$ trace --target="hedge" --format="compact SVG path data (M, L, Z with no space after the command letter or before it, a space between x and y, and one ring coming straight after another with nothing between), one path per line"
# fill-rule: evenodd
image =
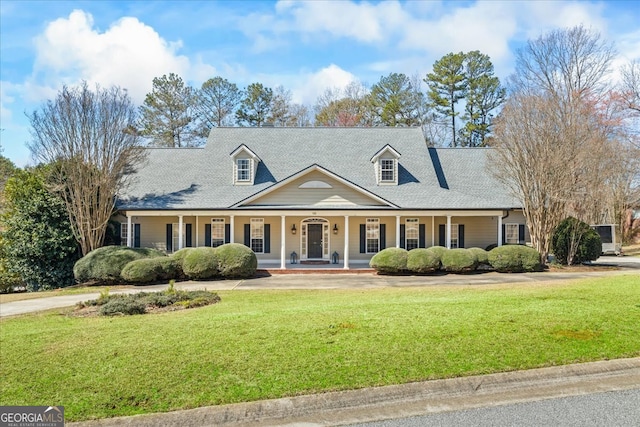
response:
M457 248L459 249L451 249L443 253L441 261L443 269L449 272L461 273L474 271L479 263L475 254L467 249Z
M188 251L184 258L182 266L183 272L188 278L197 280L210 279L216 277L219 273L218 268L219 264L216 249L208 247L199 247Z
M370 261L370 267L374 268L378 273L387 274L394 274L403 272L407 270L408 251L406 249L398 248L387 248L380 251L373 256Z
M529 272L541 270L540 257L539 252L532 248L521 245L504 245L493 249L489 252L488 257L489 262L493 268L500 272Z
M482 248L472 247L473 248L468 248L469 251L473 253L476 257L479 265L480 264L489 265L488 256L488 252Z
M106 246L92 251L75 263L74 268L74 274L76 281L81 283L92 281L102 284L111 284L120 282L122 278L121 274L123 269L129 262L145 258L162 257L167 257L162 251L149 248L133 248L121 246Z
M156 257L136 260L129 263L124 267L121 273L122 278L127 281L133 283L151 283L160 280L167 280L176 278L180 275L181 269L177 261L170 257Z
M219 246L215 249L218 263L218 272L225 278L248 278L254 276L257 268L257 258L255 254L251 249L244 245L236 243L230 243Z
M408 252L407 263L407 269L412 272L421 274L434 272L440 269L441 264L441 260L438 254L439 251L433 251L432 248L416 248Z

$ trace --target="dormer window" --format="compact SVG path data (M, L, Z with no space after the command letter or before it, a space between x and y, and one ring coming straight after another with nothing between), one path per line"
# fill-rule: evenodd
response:
M376 181L378 185L398 185L398 159L400 158L400 154L394 148L387 144L372 157L371 161L374 165L374 169L376 174Z
M252 151L246 145L242 144L230 154L233 161L233 179L234 185L253 185L257 170L258 163L260 162L260 158Z
M395 168L396 161L393 159L380 159L380 182L392 183L396 181L395 178L396 173L395 172L396 166Z
M251 181L251 159L237 159L236 164L237 162L237 175L236 180L240 182L247 182Z

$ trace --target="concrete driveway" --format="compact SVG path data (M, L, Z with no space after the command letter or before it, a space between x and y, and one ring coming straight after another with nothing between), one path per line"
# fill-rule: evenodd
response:
M640 257L601 257L595 264L620 266L620 270L610 270L587 272L551 272L511 274L494 272L460 275L447 274L424 276L380 276L372 274L277 274L243 280L189 281L176 283L176 288L188 290L200 289L213 290L255 290L278 289L363 289L393 287L418 287L451 285L455 286L466 285L475 285L479 286L497 284L546 282L625 274L638 274L640 279ZM79 302L99 298L99 292L83 294L49 297L4 303L0 304L0 317L16 315L72 306ZM153 285L149 286L134 286L124 289L111 291L111 293L132 293L146 291L157 291L167 289L168 285Z

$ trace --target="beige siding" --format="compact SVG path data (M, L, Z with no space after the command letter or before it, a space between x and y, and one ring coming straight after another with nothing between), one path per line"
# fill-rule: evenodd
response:
M283 187L261 197L252 202L251 205L292 206L298 205L311 206L342 206L346 207L361 206L379 206L383 204L359 192L319 171L314 171L295 180ZM299 186L309 181L320 181L331 186L333 188L299 188Z

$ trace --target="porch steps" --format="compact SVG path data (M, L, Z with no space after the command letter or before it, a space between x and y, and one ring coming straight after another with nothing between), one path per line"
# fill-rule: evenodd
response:
M257 276L265 276L287 274L363 274L374 274L375 270L371 268L354 269L332 268L321 268L313 269L315 268L292 269L268 268L259 269L255 272Z

